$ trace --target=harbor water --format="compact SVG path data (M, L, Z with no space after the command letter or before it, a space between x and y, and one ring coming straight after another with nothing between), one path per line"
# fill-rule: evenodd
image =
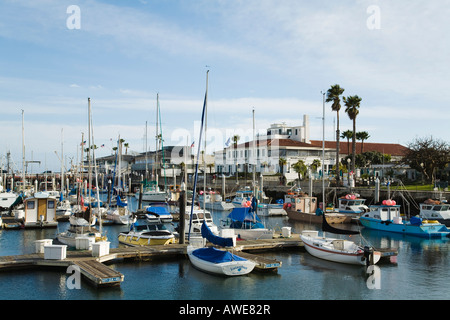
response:
M450 298L450 289L448 285L450 278L450 240L430 240L362 229L362 234L350 238L357 243L363 239L378 248L398 248L396 260L378 264L376 270L371 274L366 273L365 267L338 264L321 260L310 255L304 250L290 250L272 251L259 254L282 261L282 267L275 273L253 272L247 276L227 278L206 274L193 268L188 259L169 259L146 261L117 261L107 265L125 275L124 280L119 287L105 288L96 288L82 280L79 288L72 288L70 281L71 273L61 269L27 269L14 271L0 272L0 300L7 300L207 300L391 300L441 300ZM57 229L13 230L0 230L0 255L4 256L34 253L35 240L55 238L57 233L68 228L68 222L60 222ZM265 224L281 233L281 227L290 226L292 233L299 233L306 229L319 230L320 226L294 222L285 217L262 217ZM128 230L130 226L111 225L103 227L113 248L119 246L117 236L119 232ZM218 226L228 213L219 212L213 213L214 221ZM130 203L135 206L135 199L129 198ZM349 236L336 236L344 239Z

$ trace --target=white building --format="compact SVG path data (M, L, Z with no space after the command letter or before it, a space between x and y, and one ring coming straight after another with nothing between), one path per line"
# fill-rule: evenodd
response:
M298 176L291 166L299 160L303 160L307 166L311 164L317 159L322 163L322 141L310 141L309 134L309 119L307 115L303 115L303 126L289 126L285 123L279 123L273 124L267 130L267 134L256 137L256 140L239 144L235 147L233 143L228 147L215 153L215 160L216 172L225 174L234 175L236 171L241 172L255 172L263 174L273 174L283 172L288 180L295 180ZM325 148L325 172L329 172L335 163L335 148ZM279 164L280 157L286 159L286 164L282 170Z

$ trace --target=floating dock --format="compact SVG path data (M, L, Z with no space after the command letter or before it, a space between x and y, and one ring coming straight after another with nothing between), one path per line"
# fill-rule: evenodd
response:
M13 270L18 268L51 267L67 268L70 266L74 266L78 267L83 277L96 287L119 286L124 280L124 275L103 263L123 259L146 260L186 257L187 244L171 244L169 245L163 245L144 247L122 247L109 249L107 253L99 256L90 250L64 251L61 259L57 257L46 257L46 254L41 252L32 254L12 256L0 256L0 271ZM237 242L236 247L233 248L233 253L256 263L255 271L277 271L282 265L281 261L260 256L253 253L281 249L294 249L303 248L303 243L298 235L294 235L286 239L281 237L272 239L262 240L242 240ZM384 249L381 256L389 257L396 256L396 250ZM51 245L50 247L57 249L62 246Z

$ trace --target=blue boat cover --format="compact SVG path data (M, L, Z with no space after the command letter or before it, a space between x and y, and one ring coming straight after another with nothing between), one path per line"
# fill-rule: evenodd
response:
M219 263L235 261L246 261L246 259L240 257L232 254L230 252L217 249L213 247L205 247L207 248L203 248L197 249L193 251L193 255L200 259L213 263L217 264Z
M151 207L147 207L146 211L157 216L162 215L168 215L170 214L167 208L166 207L156 206L149 206Z
M117 206L122 207L128 206L127 205L127 203L122 202L119 195L118 197L117 195Z
M238 208L234 208L227 217L233 220L242 222L247 221L256 221L261 222L260 218L252 211L251 207L242 207Z
M231 238L225 238L214 235L210 229L207 225L205 221L204 221L202 225L201 230L202 237L206 239L210 242L217 245L224 247L233 247L233 239Z
M422 219L418 217L417 217L414 216L410 218L410 221L411 225L420 226L422 223Z

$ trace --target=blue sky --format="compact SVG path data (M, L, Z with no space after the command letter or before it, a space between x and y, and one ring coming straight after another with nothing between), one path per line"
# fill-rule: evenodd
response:
M371 137L368 141L407 144L417 137L431 136L447 141L449 134L449 30L450 3L443 1L370 1L228 0L154 0L100 1L52 0L18 1L1 0L0 5L0 133L0 157L10 151L17 168L21 169L21 109L25 115L26 160L41 160L41 166L33 165L32 171L58 170L62 138L66 161L75 160L82 132L87 135L87 97L91 98L95 144L106 146L98 150L98 156L109 154L119 135L129 143L130 149L139 152L144 150L145 121L148 121L148 147L154 150L156 96L159 92L165 145L177 145L198 140L198 129L205 89L206 70L209 69L208 137L208 153L223 146L228 137L237 132L244 142L252 137L252 108L255 112L257 129L264 131L271 123L284 122L290 125L302 124L303 113L310 116L312 139L321 140L322 92L336 82L346 89L344 95L360 95L362 102L356 131L368 131ZM326 105L326 139L334 139L333 124L335 113ZM79 8L80 29L69 28L73 12L67 10L72 4ZM352 123L341 110L341 131L351 129Z

